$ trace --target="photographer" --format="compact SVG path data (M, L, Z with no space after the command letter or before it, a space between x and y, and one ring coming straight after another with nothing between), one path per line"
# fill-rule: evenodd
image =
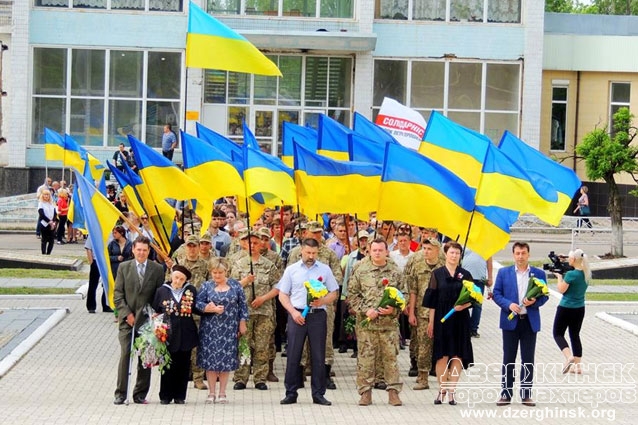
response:
M565 357L566 361L563 372L581 373L582 346L580 338L580 332L585 313L585 295L588 285L587 281L592 278L586 254L580 249L570 252L568 256L568 263L575 269L566 272L564 278L561 273L553 272L558 280L558 289L563 295L556 312L553 329L553 335L556 342ZM572 347L571 351L564 335L568 328Z

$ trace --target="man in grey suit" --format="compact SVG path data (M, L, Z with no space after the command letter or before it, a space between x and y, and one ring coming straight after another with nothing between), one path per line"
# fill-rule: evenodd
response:
M114 289L114 302L118 312L119 340L121 348L121 354L119 363L117 385L115 392L114 404L118 405L123 404L127 397L127 393L129 373L129 362L131 350L131 333L145 322L148 317L143 310L146 305L152 302L157 288L164 284L164 271L162 266L148 259L150 251L150 240L144 236L140 236L134 241L133 248L134 259L123 263L119 266ZM133 393L133 402L139 404L146 404L146 396L150 387L151 369L144 369L138 358L137 380Z

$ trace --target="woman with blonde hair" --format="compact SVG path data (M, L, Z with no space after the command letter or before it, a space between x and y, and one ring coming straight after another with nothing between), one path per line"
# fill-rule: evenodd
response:
M591 272L586 254L580 248L569 252L568 259L569 263L574 269L567 272L564 277L559 273L554 273L558 280L558 289L563 295L556 312L553 328L553 335L556 342L565 357L563 372L581 373L582 346L580 338L580 332L585 313L585 295L588 285L587 281L591 279ZM571 350L564 336L568 329L571 342Z
M41 228L41 251L43 255L50 255L53 247L57 222L56 207L52 200L52 196L50 191L44 190L39 197L38 208L39 220Z

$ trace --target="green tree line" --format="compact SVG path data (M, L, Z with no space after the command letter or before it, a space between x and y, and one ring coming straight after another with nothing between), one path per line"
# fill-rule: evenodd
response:
M545 12L571 13L592 14L617 15L638 15L638 0L593 0L585 2L581 0L546 0L545 5Z

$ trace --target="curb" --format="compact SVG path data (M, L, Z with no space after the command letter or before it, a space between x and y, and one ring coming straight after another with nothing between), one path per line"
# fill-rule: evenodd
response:
M56 309L46 321L41 325L23 341L3 359L0 362L0 379L32 348L54 327L64 318L66 314L71 312L67 309Z
M626 321L613 316L608 313L604 312L600 312L596 314L596 317L606 322L622 329L633 334L634 335L638 336L638 326L630 323ZM626 313L617 313L620 314L628 314Z

